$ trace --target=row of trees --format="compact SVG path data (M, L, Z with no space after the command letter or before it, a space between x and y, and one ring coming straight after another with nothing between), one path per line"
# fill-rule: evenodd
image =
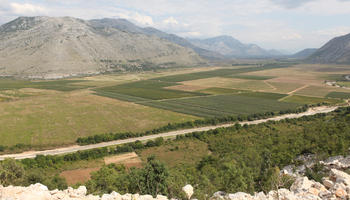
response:
M52 156L48 155L49 156L39 155L32 159L24 159L19 162L23 165L25 169L32 169L36 168L47 169L51 168L58 169L60 168L68 162L72 162L84 160L93 160L105 157L110 155L114 155L127 152L131 152L142 149L151 147L160 146L164 143L164 138L156 138L158 139L148 141L145 143L138 141L135 142L108 148L107 147L75 152L75 153L66 154L61 156L59 155Z
M307 116L297 119L287 119L279 121L273 121L256 125L235 126L202 132L192 133L179 137L174 141L165 142L161 139L144 144L140 142L122 145L115 148L105 148L74 153L62 156L39 156L34 159L19 161L8 160L0 163L0 179L5 181L1 184L26 184L34 182L42 182L38 173L45 174L53 168L57 168L68 162L74 162L78 160L86 160L99 158L107 155L138 150L155 146L168 145L175 142L199 140L207 144L211 154L203 157L198 163L182 163L169 168L152 157L148 161L145 167L139 169L133 168L128 170L121 166L109 165L92 174L92 178L87 184L90 193L104 193L113 191L156 195L161 193L173 197L182 197L181 187L189 183L196 187L195 198L205 199L217 191L224 191L232 193L240 191L252 193L256 191L267 191L281 187L289 187L293 181L292 177L284 176L279 176L279 170L287 165L301 162L294 159L300 155L307 154L314 154L324 158L335 155L347 154L350 146L350 108L341 108L330 114L320 114L312 116ZM323 171L321 166L316 166L312 169L308 169L307 174L311 179L321 180ZM48 180L44 179L42 183L58 187L64 187L58 176Z
M229 116L217 118L207 119L198 120L181 123L172 123L174 124L169 123L168 125L148 131L137 133L128 132L122 133L116 133L100 134L92 136L78 138L76 142L80 145L84 145L93 144L110 141L130 138L139 137L171 131L181 129L198 127L208 125L215 125L224 123L244 121L250 121L267 118L272 117L278 115L292 113L299 113L307 111L310 106L306 105L295 109L290 109L277 112L272 112L258 113L249 115L245 115Z

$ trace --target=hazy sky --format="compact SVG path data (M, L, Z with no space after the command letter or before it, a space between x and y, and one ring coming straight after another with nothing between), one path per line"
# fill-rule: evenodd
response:
M223 35L230 35L246 43L254 43L268 49L285 49L291 51L296 51L304 48L319 47L333 37L350 33L350 0L0 0L0 24L7 22L19 16L34 16L38 15L57 16L72 16L86 19L110 17L117 18L125 18L142 26L152 26L167 32L174 33L184 37L197 37L202 38Z

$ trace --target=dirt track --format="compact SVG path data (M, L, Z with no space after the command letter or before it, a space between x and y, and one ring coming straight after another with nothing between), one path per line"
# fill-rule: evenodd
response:
M132 138L101 143L83 146L79 146L77 145L63 148L59 148L50 150L25 152L18 154L1 155L0 160L7 158L23 159L28 158L34 158L38 155L57 155L61 154L72 153L78 151L104 147L123 144L134 142L138 140L141 141L145 141L162 137L174 137L178 135L183 135L189 133L201 131L206 131L218 128L229 127L236 123L228 123L230 124L225 124L213 126L208 126L204 127L187 129L183 130L174 131L152 135L134 138ZM292 118L299 118L303 116L307 116L322 113L328 113L334 111L338 107L329 107L324 106L312 108L305 112L304 113L283 115L271 118L259 120L243 122L240 122L241 125L248 124L258 124L263 123L269 121L278 121L283 119Z

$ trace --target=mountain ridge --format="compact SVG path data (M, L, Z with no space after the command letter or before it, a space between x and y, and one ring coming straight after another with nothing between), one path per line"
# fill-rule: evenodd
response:
M226 35L217 36L212 38L202 39L188 39L192 44L200 48L219 53L227 58L268 58L283 55L276 50L266 50L255 44L245 44L231 36Z
M305 61L313 63L330 64L332 63L337 64L350 64L350 34L349 34L341 36L337 37L336 37L332 39L314 53Z
M170 67L174 65L195 65L204 61L192 50L157 37L124 30L122 28L129 25L128 21L119 20L120 24L120 28L118 29L99 23L100 26L90 21L71 17L39 17L20 17L12 21L0 26L0 75L30 78L59 78L78 75L95 74L111 71L132 70L138 69L143 70L149 67L159 66L162 67Z

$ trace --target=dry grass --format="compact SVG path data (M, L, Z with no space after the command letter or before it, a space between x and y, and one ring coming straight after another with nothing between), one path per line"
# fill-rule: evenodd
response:
M308 96L323 97L327 96L330 92L341 92L350 93L350 90L347 90L342 88L338 88L330 86L323 85L325 86L310 86L296 92L294 94L304 95Z
M40 96L35 96L23 98L16 101L0 103L0 135L1 145L14 145L20 143L44 146L54 146L72 144L78 137L113 132L121 132L130 131L135 132L148 130L165 125L170 122L182 122L198 118L169 111L158 109L98 96L90 94L89 90L81 90L72 92L57 92Z
M142 162L138 155L134 152L130 153L127 153L125 154L108 157L106 157L105 156L104 161L106 165L114 163L115 164L119 164L123 165L127 168L136 167L142 167Z
M74 185L78 183L84 183L91 179L91 175L89 175L93 172L97 171L101 168L85 168L87 169L82 169L68 170L61 173L60 176L66 179L68 185Z

